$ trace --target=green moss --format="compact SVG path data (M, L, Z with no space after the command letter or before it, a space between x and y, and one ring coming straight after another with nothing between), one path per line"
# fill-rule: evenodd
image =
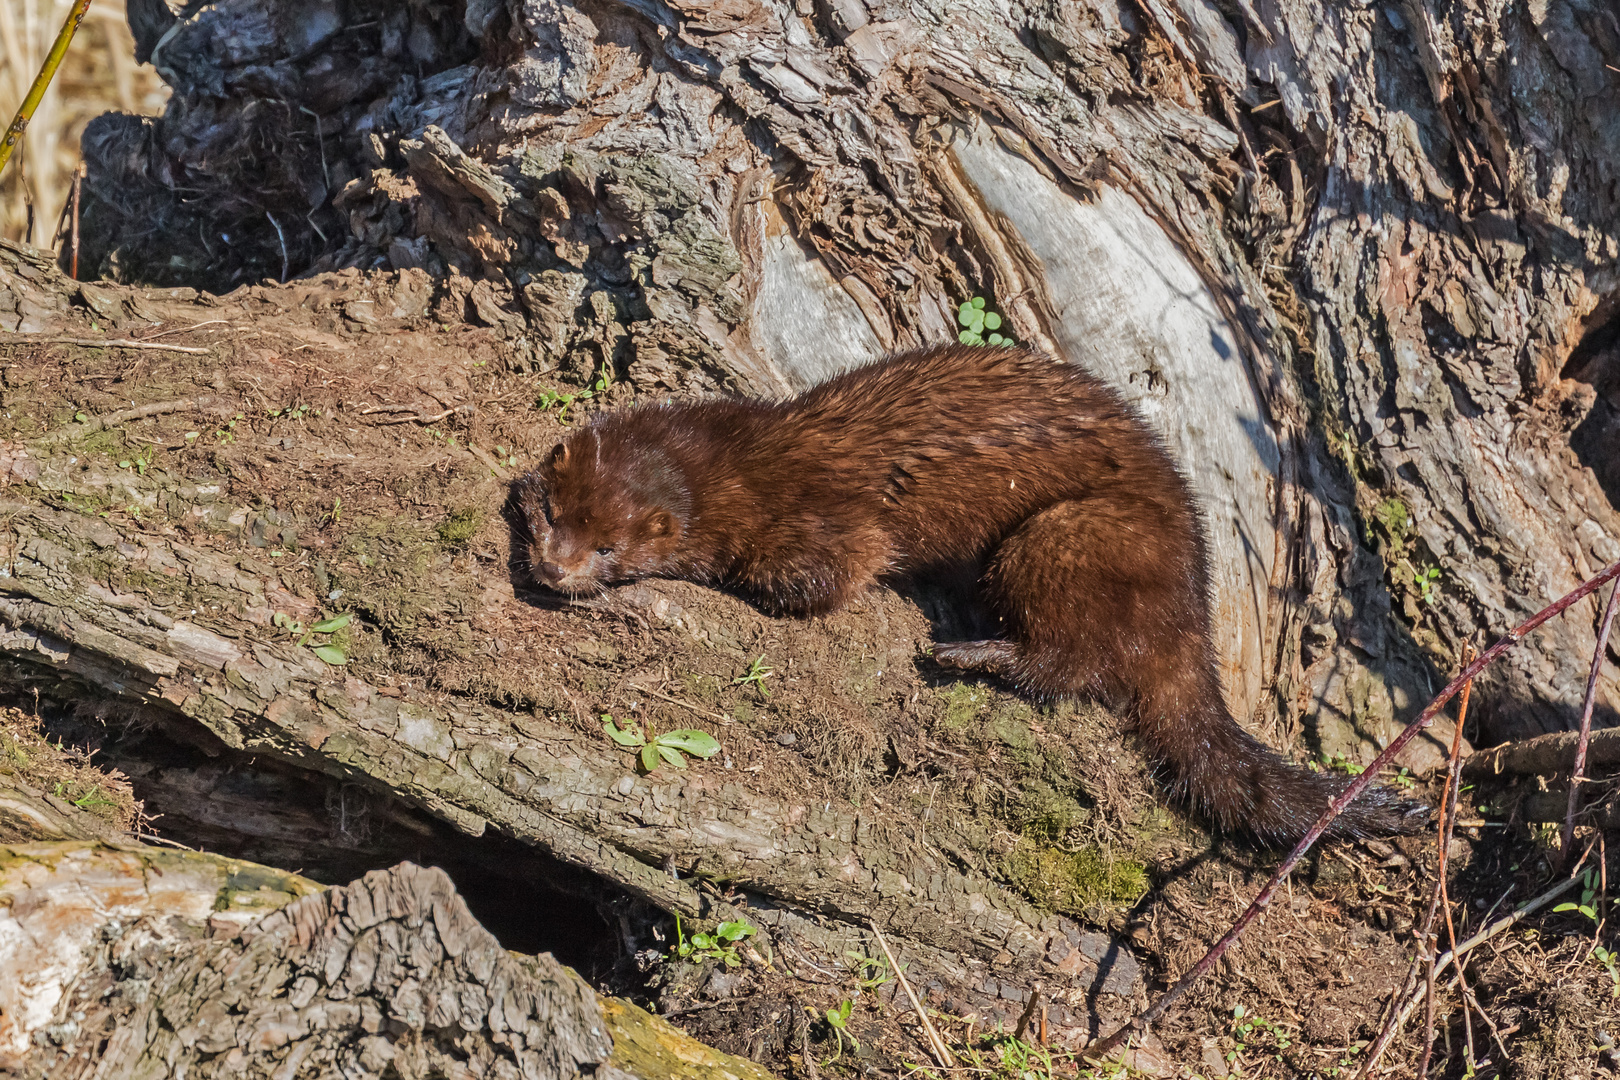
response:
M1008 748L1018 752L1017 757L1034 764L1033 756L1040 745L1030 728L1029 721L1033 714L1029 708L1020 704L1007 704L995 711L987 726L988 732Z
M599 1003L614 1047L610 1064L635 1076L662 1077L672 1080L774 1080L772 1074L750 1061L725 1054L701 1043L659 1018L622 999L599 997Z
M956 733L965 730L985 707L989 699L989 692L985 687L966 683L957 683L939 697L944 707L940 722L947 732Z
M437 531L440 540L447 544L462 544L474 536L483 522L483 514L480 508L468 507L453 512L446 521L439 525Z
M1062 839L1069 831L1082 824L1089 818L1091 812L1073 798L1058 791L1045 781L1032 779L1027 782L1012 808L1012 822L1024 837L1040 842L1054 842Z
M1051 845L1026 839L1016 847L1005 863L1007 876L1012 885L1043 910L1081 917L1099 905L1130 903L1143 896L1149 885L1145 865L1133 860L1110 860L1096 846L1070 852Z
M1371 511L1373 519L1382 529L1385 535L1396 549L1404 547L1406 538L1412 526L1412 520L1409 510L1399 498L1389 498L1375 505Z

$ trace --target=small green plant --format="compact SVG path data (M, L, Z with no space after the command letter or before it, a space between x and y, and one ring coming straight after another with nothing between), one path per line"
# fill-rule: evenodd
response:
M844 954L861 989L874 992L880 987L892 981L894 977L886 957L873 957L847 950Z
M324 521L334 524L341 524L342 502L341 495L334 495L332 507L328 514L324 516Z
M1352 777L1361 775L1365 771L1365 767L1341 755L1335 754L1324 754L1321 759L1321 764L1324 769L1340 771Z
M1598 882L1595 870L1587 870L1583 876L1581 898L1579 902L1565 902L1554 907L1554 913L1576 911L1595 923L1600 921L1600 906L1602 901L1598 894Z
M765 679L774 674L774 668L765 665L765 655L761 654L751 662L748 668L743 675L732 680L732 685L746 686L752 684L758 691L761 696L767 698L771 695L765 683Z
M1272 1054L1279 1063L1283 1060L1283 1054L1292 1044L1292 1038L1283 1027L1259 1015L1249 1014L1243 1005L1239 1004L1233 1008L1233 1024L1231 1033L1236 1047L1227 1053L1226 1060L1235 1065L1239 1055L1249 1048L1251 1043L1259 1043L1255 1048Z
M824 1067L840 1059L846 1041L853 1053L860 1053L860 1043L846 1027L854 1004L850 999L845 999L835 1008L825 1010L821 1018L825 1020L835 1039L833 1056L822 1063ZM814 1016L816 1011L807 1006L806 1010Z
M621 729L610 714L602 714L603 731L619 745L638 750L640 763L644 771L649 773L657 769L662 761L684 770L686 766L684 754L707 760L720 751L720 744L711 734L697 729L680 729L648 737L639 725L628 722Z
M145 476L152 461L155 447L148 445L137 455L131 459L120 460L117 464L120 469L134 469L141 476Z
M1389 785L1402 790L1412 790L1416 784L1415 778L1411 775L1408 767L1403 766L1396 773L1386 776L1385 780Z
M509 452L507 448L502 446L495 446L495 454L498 464L510 467L518 465L519 461L517 454L514 452Z
M230 444L236 441L234 430L237 423L244 419L244 414L238 413L220 429L215 430L215 435L219 442L226 444Z
M1620 998L1620 959L1615 952L1607 949L1600 945L1594 945L1592 952L1593 958L1601 964L1611 979L1611 998Z
M1440 596L1440 581L1442 574L1440 568L1431 566L1421 571L1413 570L1414 585L1419 589L1421 598L1425 604L1433 605Z
M99 786L93 786L88 792L73 798L68 791L66 783L56 783L53 793L57 798L67 799L76 807L94 812L101 809L115 807L116 803L104 797Z
M739 920L720 923L713 931L695 933L689 938L685 935L679 913L676 917L677 940L673 950L679 958L700 964L707 960L713 960L733 969L741 964L737 951L737 943L757 933L757 929L745 921Z
M352 614L347 613L318 621L307 627L304 623L281 612L276 612L272 617L272 624L298 637L296 647L300 648L309 645L316 656L328 664L338 666L348 663L346 652L340 644L334 641L311 645L312 640L316 634L333 634L346 628L352 620Z
M312 413L308 404L297 404L280 409L267 410L267 416L273 419L283 417L290 420L301 420ZM317 411L312 414L318 417L321 414Z
M1014 343L1013 339L1000 333L1003 321L1002 316L987 306L983 297L975 297L958 308L958 322L963 328L959 333L959 343L970 345L1010 346Z
M537 400L538 407L544 410L558 409L558 423L567 424L566 415L568 410L575 402L589 399L607 390L612 384L614 380L606 361L603 360L590 386L583 390L571 393L554 390L545 391Z

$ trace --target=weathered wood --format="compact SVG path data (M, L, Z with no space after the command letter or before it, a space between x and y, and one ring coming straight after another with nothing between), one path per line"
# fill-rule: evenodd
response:
M1550 734L1477 752L1468 758L1464 766L1464 777L1474 782L1503 773L1552 775L1569 772L1573 768L1579 733L1563 732ZM1620 727L1591 733L1587 762L1593 766L1608 766L1620 761Z
M0 1076L50 1080L96 1076L418 1077L456 1075L565 1080L587 1075L652 1080L767 1080L764 1069L700 1045L626 1002L602 998L551 957L510 954L474 919L444 872L406 863L333 890L267 867L197 853L79 843L0 847L0 1015Z

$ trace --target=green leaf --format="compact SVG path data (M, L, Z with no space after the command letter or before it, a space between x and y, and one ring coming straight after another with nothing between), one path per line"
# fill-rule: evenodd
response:
M82 423L88 423L89 418L83 411L75 413L74 418L75 422Z
M997 346L1004 344L1006 340L1003 336L998 333L991 333L986 340L990 345Z
M659 762L658 748L653 744L649 743L642 746L640 752L640 760L645 771L649 773L657 769Z
M973 308L982 311L986 305L986 300L982 297L974 297L970 303Z
M677 768L686 769L686 763L680 752L668 746L660 745L656 741L653 745L662 759Z
M969 331L965 330L959 332L958 339L960 343L969 345L976 344L978 340L977 336Z
M272 625L278 628L284 628L288 627L291 620L285 613L277 611L272 615Z
M1002 321L1001 316L994 312L986 312L983 319L983 324L986 329L992 330L996 330L1000 328Z
M130 468L132 463L128 460L122 460L118 462L118 467L124 469Z
M621 729L615 725L611 717L604 715L603 730L619 745L627 747L642 747L645 743L645 739L640 729L627 724L625 728Z
M352 613L346 613L339 616L322 620L314 624L311 629L318 633L331 633L346 627L352 621Z
M1554 907L1553 912L1558 913L1568 911L1578 910L1578 905L1572 902L1565 902Z
M970 304L965 303L959 308L958 315L959 324L965 327L971 325L975 317L975 311Z
M717 740L707 732L696 729L680 729L661 734L654 740L659 746L686 752L692 756L706 759L718 753L721 747Z
M720 924L716 929L715 934L724 940L732 942L740 940L756 933L756 928L746 922L738 921L729 921Z
M331 665L340 666L346 664L347 657L344 651L337 646L328 644L314 647L313 651L318 658Z

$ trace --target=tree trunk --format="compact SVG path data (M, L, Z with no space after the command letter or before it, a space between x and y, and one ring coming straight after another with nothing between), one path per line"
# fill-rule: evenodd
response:
M1315 753L1361 757L1436 690L1468 639L1496 635L1620 554L1620 361L1615 347L1620 28L1602 3L1338 5L1312 0L1041 0L1026 4L738 0L415 3L226 0L179 19L152 54L176 94L164 118L103 117L86 134L88 264L131 284L211 288L353 268L394 272L231 293L227 314L309 303L332 335L472 320L489 329L468 346L494 366L380 390L377 357L318 351L323 406L360 425L383 415L466 418L464 443L413 459L452 478L388 494L395 515L427 504L436 513L497 505L510 463L545 440L454 412L573 377L602 399L722 389L780 395L878 353L954 338L959 304L983 295L1016 339L1099 371L1165 433L1203 503L1215 565L1219 651L1233 708L1281 743L1310 728ZM11 450L13 574L3 585L11 655L196 718L228 744L391 787L472 834L492 822L676 911L734 911L660 865L692 855L783 905L768 917L834 954L868 916L925 952L944 989L976 1004L997 996L985 964L1012 962L1062 988L1079 1028L1097 1024L1095 985L1111 985L1069 922L1041 917L967 838L942 856L930 814L773 794L768 774L634 778L586 718L613 695L566 679L640 634L581 636L579 617L514 601L498 528L449 554L418 523L375 516L432 565L434 596L404 570L392 595L373 572L346 571L363 670L342 677L270 621L318 619L333 569L277 569L131 520L129 504L201 532L295 551L340 518L336 504L246 505L246 490L316 466L351 508L372 489L334 427L294 456L266 441L296 397L296 351L236 343L213 389L189 375L176 411L218 418L152 422L184 454L189 423L236 478L220 487L141 466L116 470L73 450L122 405L105 393L77 426L63 409ZM1567 727L1580 702L1598 612L1594 601L1528 639L1476 692L1485 740ZM851 776L891 752L904 768L913 698L890 695L927 629L882 597L840 624L874 673L843 705L884 715ZM775 660L810 639L677 585L622 594L612 616L714 643L734 665L769 635ZM14 256L1 279L0 319L44 329L49 296ZM178 294L86 288L80 300L115 325L161 315ZM534 689L512 667L550 656L502 650L554 640L564 682ZM1603 723L1620 697L1612 651L1600 682ZM690 692L649 681L692 724ZM46 501L104 498L106 520Z

